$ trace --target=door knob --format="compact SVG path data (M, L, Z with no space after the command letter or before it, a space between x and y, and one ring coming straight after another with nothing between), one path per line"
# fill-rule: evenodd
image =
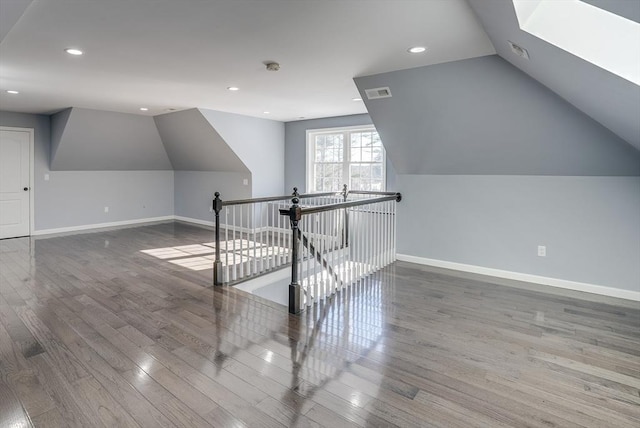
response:
M24 187L23 189L24 191L28 191L30 189L28 187Z

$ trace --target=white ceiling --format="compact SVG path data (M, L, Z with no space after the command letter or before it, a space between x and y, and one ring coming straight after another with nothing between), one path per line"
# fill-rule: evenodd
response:
M71 106L152 115L164 113L170 108L180 109L199 107L285 121L310 118L366 113L364 103L351 101L359 94L353 82L354 77L487 55L496 53L491 42L465 0L142 0L34 0L0 43L0 110L35 113L52 113ZM411 55L405 49L418 45L428 46L427 54ZM280 62L281 71L267 72L263 63L270 60ZM82 57L71 57L62 50L75 46L86 52ZM20 91L19 95L7 95L8 88ZM238 92L227 91L228 86L239 86ZM150 108L145 114L138 110L142 106Z

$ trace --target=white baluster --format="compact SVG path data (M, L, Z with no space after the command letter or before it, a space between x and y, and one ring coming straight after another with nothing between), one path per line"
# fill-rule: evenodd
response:
M396 241L397 225L397 221L396 210L397 204L393 204L392 207L393 216L392 237L392 260L395 261L396 259Z
M242 258L244 254L244 248L242 227L244 215L244 210L245 206L240 204L239 209L239 224L240 236L239 243L241 255L240 264L239 263L240 270L239 274L240 278L244 278L244 270L245 264ZM234 231L234 238L238 235ZM234 251L235 247L236 240L234 239ZM248 257L248 251L247 254Z
M225 259L224 268L224 282L229 282L229 255L228 240L229 218L229 207L225 207L225 234L224 255ZM222 243L216 243L219 245L222 247ZM219 249L222 251L222 248Z
M256 216L255 209L255 204L252 203L247 209L248 213L247 229L247 239L253 242L253 260L249 264L249 276L254 275L257 270L257 256L256 252L258 243L257 242L257 236L255 220ZM252 237L254 239L248 239Z
M233 280L237 280L236 250L235 233L236 226L235 228L236 220L236 205L233 205L232 210L232 227L231 231L232 235L232 274ZM229 243L227 240L227 252L229 249Z

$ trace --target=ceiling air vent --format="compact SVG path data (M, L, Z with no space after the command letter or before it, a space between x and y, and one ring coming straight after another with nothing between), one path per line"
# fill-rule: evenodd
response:
M388 98L392 96L389 87L382 87L378 88L366 89L365 92L369 100L376 99L384 98Z
M523 58L528 59L529 59L528 51L525 49L514 43L510 41L508 41L509 44L512 51L513 52L517 55Z

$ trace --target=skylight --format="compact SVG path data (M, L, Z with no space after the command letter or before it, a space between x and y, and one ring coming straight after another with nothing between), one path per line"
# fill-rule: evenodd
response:
M578 0L512 0L521 29L566 51L640 86L640 24Z

